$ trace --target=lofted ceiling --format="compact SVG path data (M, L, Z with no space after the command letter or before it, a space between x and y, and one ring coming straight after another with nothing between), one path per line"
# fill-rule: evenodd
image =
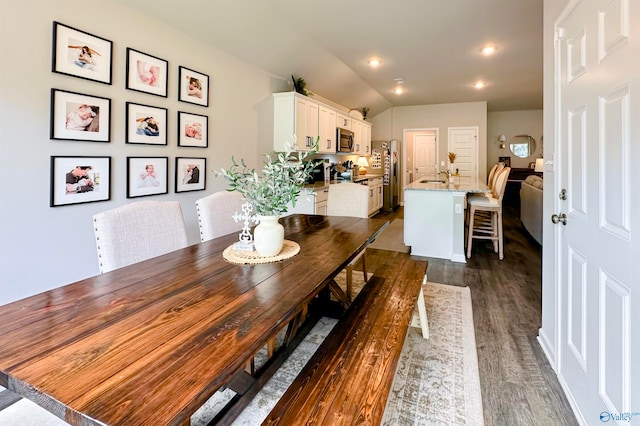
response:
M348 108L369 107L371 116L393 106L486 101L489 111L542 109L542 27L543 0L451 0L446 2L430 0L214 0L119 0L124 4L217 48L228 52L289 81L291 74L305 79L309 90ZM497 46L496 54L486 57L480 51L485 44ZM397 96L393 91L397 77L403 79L403 94ZM366 63L374 56L383 63L374 69ZM485 89L475 89L472 84L479 80L486 82Z

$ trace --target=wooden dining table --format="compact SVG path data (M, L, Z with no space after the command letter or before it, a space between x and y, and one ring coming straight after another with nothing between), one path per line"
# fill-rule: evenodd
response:
M296 321L309 304L327 292L336 275L388 225L387 220L305 215L293 215L280 219L285 228L285 238L299 244L300 252L291 258L273 263L251 265L233 264L223 259L222 251L238 239L234 234L197 244L151 259L38 294L0 307L0 385L38 404L65 421L75 425L145 425L188 424L191 415L220 388L229 387L242 393L256 384L257 378L247 373L246 365L283 327Z

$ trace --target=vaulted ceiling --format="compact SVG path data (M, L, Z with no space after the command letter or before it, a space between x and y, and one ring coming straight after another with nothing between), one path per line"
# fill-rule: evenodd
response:
M164 0L120 0L126 4L195 38L241 58L287 80L293 75L304 78L309 90L348 108L370 107L372 116L392 106L487 101L488 111L542 109L542 0L452 0L448 1L418 0L184 0L177 2ZM486 45L497 46L495 54L485 57L479 50ZM403 78L403 95L394 94L397 78ZM374 69L366 62L375 56L383 63ZM477 81L486 82L486 88L477 89L472 86Z

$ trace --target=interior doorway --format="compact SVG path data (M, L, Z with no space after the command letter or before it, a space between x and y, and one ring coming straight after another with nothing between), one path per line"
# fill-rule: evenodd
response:
M405 144L407 148L406 161L405 186L415 180L422 178L428 178L432 179L436 177L439 154L438 141L438 128L425 128L423 129L405 129L404 134Z

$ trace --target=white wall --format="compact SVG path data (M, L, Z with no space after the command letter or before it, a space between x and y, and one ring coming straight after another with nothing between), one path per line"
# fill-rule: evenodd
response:
M212 47L203 44L142 15L117 2L94 2L84 5L68 0L25 0L18 2L0 1L0 55L2 60L0 86L0 305L96 274L98 270L91 219L92 214L130 202L149 198L126 199L126 156L169 156L169 194L150 197L155 200L180 200L191 244L199 241L194 201L198 198L226 187L225 181L212 175L211 169L229 166L231 155L246 158L250 164L256 164L259 154L272 150L272 92L288 90L286 82ZM112 156L111 201L50 208L49 203L50 179L50 155ZM51 72L52 24L54 20L110 40L113 44L113 77L112 86ZM49 105L51 87L111 99L111 143L49 140ZM168 108L169 126L168 146L127 145L124 141L125 105L127 101ZM127 46L169 61L169 88L167 99L125 89L125 55ZM178 110L209 115L209 149L176 147L176 116ZM207 190L176 194L174 190L174 165L176 156L207 157ZM179 64L210 75L210 100L208 108L177 101L177 73Z
M486 102L469 102L467 103L456 103L413 106L393 107L372 118L372 139L395 139L403 141L403 130L431 128L439 130L438 152L439 152L438 164L442 161L448 161L448 127L477 126L479 129L479 158L478 167L480 179L486 179L487 139L487 107ZM410 151L410 147L403 146L404 155Z
M497 161L499 156L511 156L511 166L515 168L526 168L538 157L542 155L542 147L541 138L543 134L543 110L526 110L524 111L510 111L488 112L487 135L487 167L490 168ZM516 157L509 149L509 141L513 136L524 134L532 136L536 141L536 149L529 157L525 158ZM507 141L504 149L499 148L498 136L502 134L506 135Z

